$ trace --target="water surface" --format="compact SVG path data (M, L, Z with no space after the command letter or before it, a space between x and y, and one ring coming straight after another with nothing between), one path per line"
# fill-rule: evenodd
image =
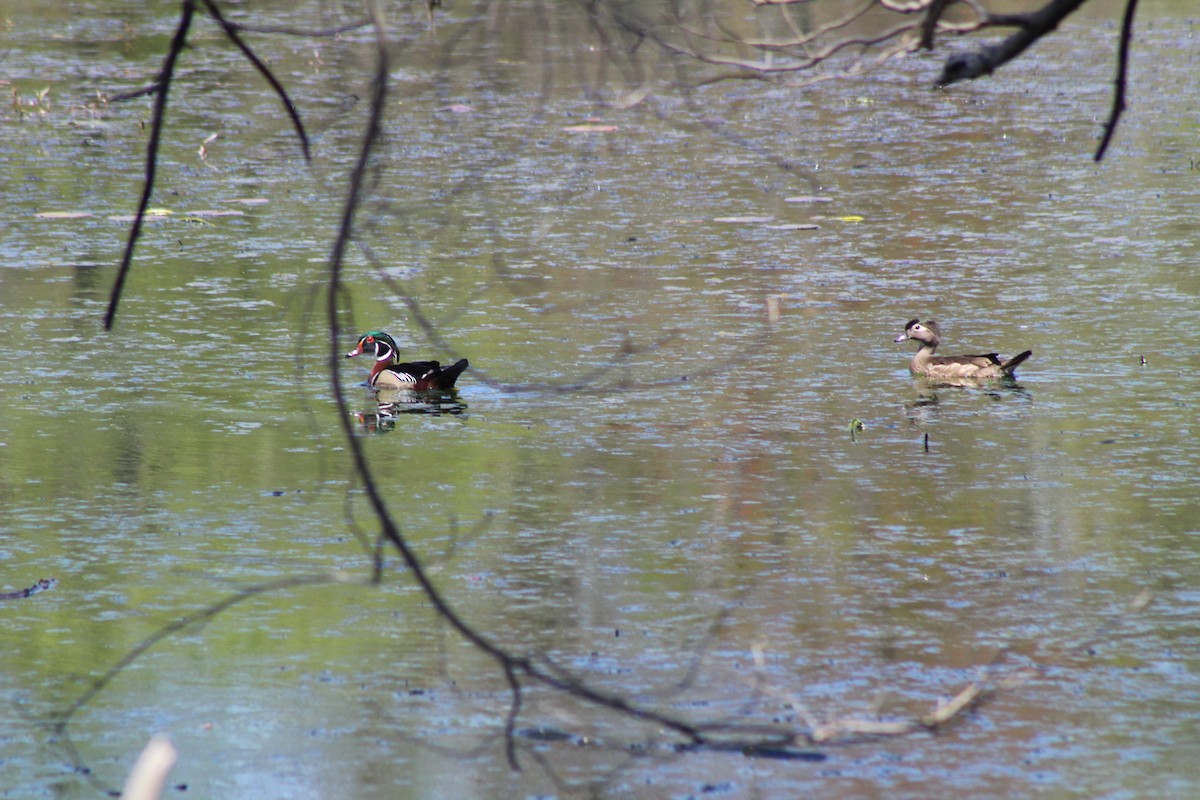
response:
M514 651L545 655L603 689L692 720L796 724L849 716L920 717L998 660L1000 677L1038 671L940 734L822 747L821 763L670 752L666 734L544 690L530 691L519 725L569 733L569 740L521 739L522 772L509 770L500 736L509 699L503 674L442 624L391 553L383 585L368 588L365 548L379 530L350 465L330 389L321 292L363 112L369 54L362 31L335 42L256 36L314 131L314 164L306 166L274 99L205 25L174 96L156 204L175 213L149 223L113 333L100 325L127 224L136 202L149 101L92 107L95 93L138 88L156 72L173 11L112 14L102 5L15 15L6 77L27 108L5 110L0 155L8 182L0 289L0 590L55 576L55 590L3 605L8 651L0 689L14 721L0 753L11 796L95 797L49 723L143 638L250 585L338 569L344 581L265 592L155 646L73 717L70 740L99 780L115 785L150 734L168 731L182 755L171 781L197 797L922 796L1187 797L1197 789L1197 414L1197 176L1188 83L1194 71L1193 22L1163 2L1140 11L1130 108L1106 162L1090 161L1111 88L1113 16L1079 20L998 77L936 93L927 89L941 62L927 55L896 62L888 73L804 90L738 80L687 92L668 86L629 109L597 105L599 56L564 10L536 44L523 5L491 31L466 8L396 19L392 107L346 279L354 330L389 329L412 356L472 359L459 387L464 413L402 414L381 424L358 361L340 363L365 447L394 514L458 613ZM906 374L910 349L890 341L913 316L941 319L952 350L1034 352L1015 387L930 389ZM1122 610L1146 588L1156 596L1139 614ZM406 299L417 302L438 338L419 326ZM40 219L42 212L91 212L86 219ZM590 119L616 131L569 131Z

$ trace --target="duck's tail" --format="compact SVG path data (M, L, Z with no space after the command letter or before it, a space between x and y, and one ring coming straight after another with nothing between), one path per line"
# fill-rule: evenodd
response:
M1015 369L1032 355L1032 350L1026 350L1003 363L1001 369L1005 374L1010 376L1014 375Z
M452 389L459 376L469 365L468 360L464 358L452 365L444 368L439 369L426 376L431 386L435 388L445 390Z

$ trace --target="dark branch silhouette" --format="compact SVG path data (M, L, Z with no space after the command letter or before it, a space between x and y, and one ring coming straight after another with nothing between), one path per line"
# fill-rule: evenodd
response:
M311 162L310 146L307 134L295 106L282 85L267 66L244 42L233 25L227 21L214 0L202 0L209 13L222 28L228 37L269 84L284 106L300 141L305 161Z
M86 764L70 736L69 726L77 713L84 708L127 668L160 643L183 631L204 625L227 610L245 601L264 594L299 587L351 582L342 576L330 573L295 576L244 588L211 605L162 627L136 645L102 674L58 716L53 725L54 735L67 754L76 771L84 775L93 786L111 796L120 794L104 783Z
M814 24L812 14L800 25L785 14L790 7L805 8L815 5L812 0L752 0L779 27L790 27L793 36L769 35L757 40L728 31L719 14L711 11L667 25L649 22L635 4L586 3L596 27L616 29L637 46L649 41L664 52L725 71L701 77L696 85L734 79L771 79L798 73L806 76L795 83L803 86L880 68L894 56L922 49L933 50L937 33L965 34L992 28L1016 28L1007 38L948 56L935 86L943 88L957 82L988 76L1050 33L1089 0L1051 0L1031 12L1012 14L991 13L977 0L869 0L851 4L835 18ZM1096 159L1101 160L1124 109L1128 55L1136 0L1127 0L1122 28L1113 105ZM962 20L945 18L951 9L966 12ZM765 16L764 27L772 27Z
M937 85L943 87L959 81L977 78L990 74L997 68L1020 55L1042 37L1054 31L1063 20L1088 0L1052 0L1047 5L1036 11L1024 14L1008 15L988 15L985 20L986 26L1017 27L1017 31L998 43L983 45L977 50L956 54L947 59Z
M1052 0L1039 10L1025 14L993 14L986 19L986 24L1018 29L1014 34L995 44L986 44L978 49L950 56L942 68L942 77L937 79L937 86L945 86L964 80L986 76L1014 59L1045 35L1057 29L1059 24L1088 0Z
M1104 133L1093 159L1098 162L1103 158L1115 132L1120 118L1125 108L1126 85L1129 49L1132 38L1133 24L1137 6L1137 0L1127 0L1121 30L1118 53L1118 65L1115 80L1112 109L1104 127Z
M1055 31L1065 18L1079 9L1088 0L1052 0L1039 10L1022 14L988 14L984 26L1016 27L1017 31L998 43L985 45L976 50L954 55L947 59L937 85L944 87L956 82L975 78L990 74L1004 64L1019 56L1029 47L1043 37ZM1102 160L1111 142L1125 108L1128 60L1137 0L1127 0L1124 10L1117 56L1117 67L1111 109L1104 126L1102 138L1093 157L1096 162Z
M180 20L173 38L161 72L156 82L156 92L150 136L148 143L143 190L136 214L131 225L123 255L111 293L108 307L104 319L104 329L112 330L119 303L154 188L161 137L171 82L179 55L185 44L194 15L195 8L192 0L186 0L182 6Z
M952 0L933 0L925 15L921 30L920 48L928 50L933 50L935 43L935 35L938 23L945 10Z
M124 99L150 93L155 94L155 101L143 183L143 192L127 240L104 319L104 330L112 330L117 311L155 185L161 136L169 94L179 55L183 51L196 9L196 0L184 0L178 25L159 76L149 87L119 96ZM296 108L282 85L265 64L242 40L234 26L227 22L214 0L199 0L233 43L268 82L283 104L296 131L306 161L311 161L308 137Z

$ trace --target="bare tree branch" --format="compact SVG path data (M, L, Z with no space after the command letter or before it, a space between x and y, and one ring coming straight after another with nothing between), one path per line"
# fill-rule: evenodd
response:
M159 88L159 82L155 81L147 86L134 90L104 97L104 101L112 103L124 101L151 94L157 92Z
M257 596L291 588L351 582L351 579L340 573L322 573L290 577L241 589L219 601L162 627L136 645L101 675L58 716L53 725L54 734L78 772L84 775L93 786L111 796L118 796L118 792L108 786L90 769L86 768L84 760L71 739L69 727L75 715L110 685L113 680L132 664L161 642L182 631L204 625L232 607Z
M922 22L921 29L920 47L927 50L932 50L934 46L934 39L938 21L952 0L933 0Z
M195 0L184 0L179 22L162 69L158 77L149 87L116 96L115 101L152 93L156 96L147 153L143 190L138 209L131 226L116 279L110 294L109 304L104 319L104 330L111 330L115 322L116 313L144 222L145 214L154 191L158 162L158 154L168 97L178 58L184 47L196 9ZM300 141L305 160L311 162L311 156L307 134L295 106L282 85L266 65L241 38L233 25L226 21L215 0L199 0L234 44L268 82L283 104Z
M293 103L282 85L266 65L243 40L233 25L226 20L215 0L202 0L209 13L222 28L227 36L267 81L284 106L300 141L305 160L311 163L311 157L308 137L303 124Z
M505 720L504 733L506 757L512 770L521 770L515 747L515 738L516 722L519 717L522 704L522 688L511 662L504 662L502 666L513 697L510 708Z
M158 154L170 86L178 57L184 46L194 16L195 8L193 0L184 0L178 25L156 85L157 89L147 153L143 191L135 217L131 225L118 273L110 294L109 304L104 319L104 330L112 329L124 285L154 188L158 161Z
M330 276L327 303L331 384L347 444L370 503L380 523L383 536L397 549L409 570L439 615L466 640L493 659L511 676L522 674L552 688L566 690L588 701L674 730L697 742L703 739L694 726L655 712L635 707L621 698L604 694L582 684L561 679L535 667L528 659L513 656L469 625L454 610L432 581L391 515L363 450L362 443L353 428L339 373L341 334L338 299L341 293L341 277L345 253L351 239L373 149L382 133L382 118L386 104L389 70L387 34L382 18L374 2L367 2L376 35L376 65L370 104L370 112L359 157L352 171L341 223L330 260ZM521 687L514 677L509 680L517 693Z
M1018 56L1039 39L1055 30L1062 21L1088 0L1052 0L1047 5L1037 11L1019 15L989 16L987 24L991 26L1015 26L1019 29L1007 38L998 43L985 45L977 50L953 55L947 59L937 85L943 87L956 82L975 78L992 73L997 68Z
M1118 63L1114 89L1113 102L1109 117L1105 124L1103 136L1093 159L1098 162L1104 157L1125 107L1126 84L1129 50L1132 37L1133 24L1137 6L1137 0L1127 0L1121 30L1118 54Z

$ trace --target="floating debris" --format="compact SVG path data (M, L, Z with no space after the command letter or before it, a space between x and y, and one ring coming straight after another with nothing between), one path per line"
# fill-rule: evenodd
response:
M174 214L173 210L162 208L156 208L154 209L147 209L142 217L143 221L155 219L164 219ZM132 222L137 219L137 215L114 215L106 218L111 221L126 222Z
M746 757L780 760L795 760L813 762L820 762L825 760L829 757L822 752L800 750L795 748L763 745L747 747L743 752Z
M738 216L718 217L713 219L713 222L721 223L740 224L760 224L772 222L773 218L769 216L763 216L746 215L742 216Z
M0 593L0 599L16 599L25 598L52 589L57 586L58 582L57 578L42 578L32 585L32 586L15 591Z
M575 133L610 133L620 130L619 126L614 125L594 124L580 124L582 125L567 126L562 129L566 132Z
M571 734L556 728L542 725L518 729L514 732L518 736L535 741L549 742L570 740L574 738Z
M79 219L90 218L94 216L92 212L74 211L53 211L49 212L44 212L36 213L34 216L41 219Z

